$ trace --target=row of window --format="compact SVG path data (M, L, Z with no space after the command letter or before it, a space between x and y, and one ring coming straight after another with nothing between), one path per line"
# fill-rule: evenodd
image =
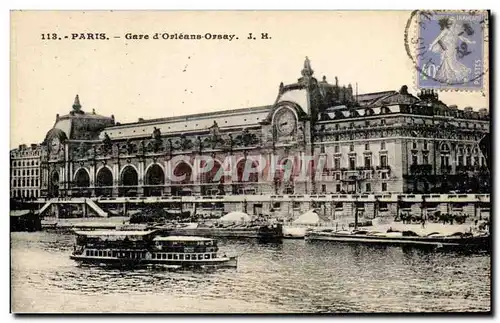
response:
M459 166L486 166L485 157L474 156L473 160L470 156L457 156L456 160L456 164ZM450 157L446 155L441 155L441 166L450 166ZM417 154L412 154L412 165L419 165L419 159ZM429 157L426 153L422 157L422 164L426 165L429 164Z
M349 169L353 170L356 169L357 165L357 156L355 155L351 155L350 157L349 155L348 165ZM388 156L385 154L383 154L379 156L379 166L382 167L387 167L388 165ZM370 155L365 155L364 158L364 167L369 168L373 167L372 162L372 156ZM334 168L336 169L340 169L341 167L341 158L339 157L335 157L334 160Z
M37 190L12 190L11 193L11 197L14 198L38 198L39 196L39 191Z
M340 145L335 145L334 148L334 153L340 153ZM385 142L381 142L380 145L380 150L386 150L386 144ZM349 151L354 153L355 147L354 143L353 145L352 143L349 147ZM365 150L369 151L370 149L370 145L369 143L365 143ZM323 153L324 153L325 145L321 146L322 152Z
M13 161L12 164L13 167L30 166L38 166L39 164L39 160L30 160L32 161L26 160L22 160L20 161Z
M216 253L191 254L187 254L157 253L153 253L152 255L152 259L173 260L200 260L207 259L216 258Z
M342 211L344 208L344 202L334 202L334 207L336 211ZM388 209L388 203L386 202L378 202L378 209L383 211ZM359 210L364 210L365 208L365 203L363 202L356 202L354 206L356 208ZM300 209L301 207L301 202L296 202L295 200L292 205L293 209ZM281 206L281 202L276 202L273 204L273 208L279 210ZM347 204L351 204L351 202L346 202Z
M468 154L472 153L476 154L480 153L478 147L471 148L471 146L467 146L466 148L460 147L458 149L459 154L464 154L464 150ZM450 146L445 143L441 145L441 151L450 151ZM428 141L423 140L422 150L429 150ZM334 145L334 153L340 153L340 145ZM381 141L380 146L380 150L386 150L386 143ZM350 143L349 149L350 153L355 151L355 145ZM365 143L365 151L370 151L371 146L370 143ZM412 149L418 149L418 144L415 140L412 143ZM321 148L321 152L325 154L325 147L324 144Z
M129 251L125 252L119 251L97 250L86 250L85 255L91 257L122 257L132 259L146 259L146 252L138 251ZM216 253L191 254L161 253L152 253L151 256L152 259L167 260L195 260L214 259L217 257Z
M470 156L473 151L474 155L479 153L479 149L477 146L473 148L469 145L464 148L460 146L458 148L458 153L462 155L464 154L464 152ZM450 151L450 147L447 143L443 143L440 148L441 151ZM416 150L417 148L418 150L418 146L417 142L413 141L412 144L412 149ZM427 141L424 141L423 146L423 150L428 150L428 145Z
M335 184L335 192L328 192L331 193L339 193L343 194L350 193L359 193L356 188L352 185L348 185L346 187L341 184ZM374 192L372 185L372 183L365 183L364 189L366 193ZM380 185L380 190L376 191L387 192L388 190L388 183L383 181ZM288 187L284 189L284 194L295 194L293 187ZM322 183L321 188L321 193L326 195L327 191L327 185ZM273 208L280 208L280 202L276 202L273 204ZM383 177L387 177L387 175Z
M12 187L23 187L28 186L35 187L39 186L39 180L38 178L24 179L18 179L18 180L14 178L12 181Z
M12 175L15 176L38 176L39 174L39 169L13 169L12 171Z
M130 251L122 252L118 251L96 250L86 250L86 256L97 257L119 257L131 259L142 259L146 258L146 252L138 251Z
M14 153L13 153L12 157L20 157L35 156L39 156L40 152L41 151L18 151Z
M464 127L467 128L471 128L470 125L472 125L472 128L476 129L479 125L475 123L458 123L458 127L460 128ZM370 122L370 120L365 120L365 121L364 125L367 127L378 124L378 122ZM383 118L379 118L381 119L379 120L381 125L385 125L387 121ZM349 129L350 127L351 129L355 127L355 123L350 121L349 125ZM479 127L485 130L486 126L484 123L480 123ZM339 130L341 126L337 123L336 125L335 123L335 130ZM411 124L415 124L415 120L411 117L410 122ZM426 120L424 119L422 124L424 125L427 124Z
M373 192L372 187L372 183L365 183L365 191L363 192ZM380 187L380 191L382 192L386 192L388 188L388 186L386 182L382 182ZM341 184L336 184L335 189L336 187L336 192L334 193L342 193L346 191L343 189ZM322 193L326 193L326 186L324 183L322 186ZM383 177L387 177L387 175L386 173L382 173L386 175L386 176ZM351 191L353 191L352 188Z
M363 179L375 179L377 178L377 174L373 174L370 172L365 172ZM342 180L341 172L339 172L337 171L332 174L333 178L338 181ZM388 179L389 176L387 172L380 172L379 174L379 178L382 179Z

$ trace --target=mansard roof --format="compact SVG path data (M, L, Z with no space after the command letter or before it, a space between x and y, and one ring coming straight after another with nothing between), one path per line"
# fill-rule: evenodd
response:
M151 119L146 120L142 119L136 122L120 124L104 129L100 134L99 138L103 139L105 133L112 139L119 139L138 138L151 135L156 127L162 134L175 133L180 133L196 131L206 131L216 123L221 129L228 128L242 128L254 126L258 126L261 121L265 119L272 107L273 106L261 106L257 107L203 113L181 116Z
M56 134L62 139L79 140L85 140L96 139L104 128L114 125L114 116L109 117L96 114L94 109L91 114L86 112L81 109L79 97L80 96L76 95L74 103L72 107L73 109L67 114L62 116L56 115L56 121L52 129L47 134L45 139ZM61 136L60 132L64 133L64 136Z

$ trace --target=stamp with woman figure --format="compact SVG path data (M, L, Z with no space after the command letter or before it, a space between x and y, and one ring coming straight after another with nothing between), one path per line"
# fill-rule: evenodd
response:
M417 28L417 41L413 42L417 47L414 61L417 68L416 82L418 88L461 90L483 90L487 68L487 62L485 46L487 39L487 25L488 13L484 11L420 11L416 14Z

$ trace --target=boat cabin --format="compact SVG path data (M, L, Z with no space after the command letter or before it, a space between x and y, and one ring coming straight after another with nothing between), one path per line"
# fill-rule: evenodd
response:
M87 248L95 248L100 249L100 248L123 249L144 249L151 245L155 231L130 231L108 230L91 230L87 231L75 231L77 236L76 241L77 246L83 246Z
M217 241L213 239L203 237L183 236L168 236L166 237L156 237L153 239L155 243L155 250L152 254L152 259L175 260L189 260L193 261L198 260L208 260L217 258L217 252L218 250Z

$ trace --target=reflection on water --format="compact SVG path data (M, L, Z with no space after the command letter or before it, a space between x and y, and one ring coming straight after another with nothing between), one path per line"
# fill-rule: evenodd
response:
M41 232L11 234L12 261L12 303L14 312L236 312L240 313L257 312L275 313L282 312L385 312L418 311L490 311L490 254L436 253L414 249L391 247L335 244L331 242L306 242L302 240L286 240L281 244L259 244L254 241L220 240L221 250L240 254L238 269L225 269L196 271L152 269L125 270L78 265L68 258L72 249L73 237L68 234Z

